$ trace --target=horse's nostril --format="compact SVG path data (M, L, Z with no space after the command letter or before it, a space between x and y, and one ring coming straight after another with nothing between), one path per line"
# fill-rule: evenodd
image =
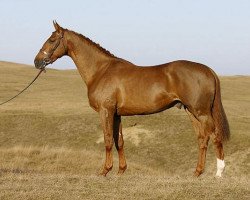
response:
M34 60L34 63L36 68L40 68L40 67L42 63L42 62L38 60Z
M37 68L38 62L37 60L36 60L34 60L34 63Z

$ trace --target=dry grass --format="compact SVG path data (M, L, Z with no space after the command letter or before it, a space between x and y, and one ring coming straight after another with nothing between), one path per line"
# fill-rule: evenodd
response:
M239 76L231 77L221 77L223 100L230 124L232 135L231 141L225 144L226 162L227 166L223 179L214 178L216 167L216 159L211 145L209 149L207 159L206 172L199 178L193 178L192 174L197 160L197 145L195 135L188 118L183 110L172 109L155 115L127 117L123 118L123 123L125 138L125 149L128 165L128 169L124 175L120 177L116 176L118 161L115 152L114 169L106 178L97 176L100 167L104 157L104 149L98 115L89 108L86 95L86 89L78 73L73 70L68 71L48 70L28 91L14 101L0 107L0 199L250 199L249 185L250 155L250 124L250 77ZM22 88L36 75L37 71L29 67L12 63L0 62L0 102L13 95Z

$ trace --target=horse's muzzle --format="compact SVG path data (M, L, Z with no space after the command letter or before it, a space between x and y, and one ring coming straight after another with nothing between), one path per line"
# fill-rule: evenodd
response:
M42 60L35 59L34 62L36 68L39 69L44 69L47 65L51 63L51 61L46 59L42 59Z

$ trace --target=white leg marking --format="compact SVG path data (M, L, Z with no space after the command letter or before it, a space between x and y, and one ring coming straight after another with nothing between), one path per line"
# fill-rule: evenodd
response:
M224 160L221 160L217 158L217 171L216 175L217 177L221 177L222 175L223 170L224 172L225 164Z

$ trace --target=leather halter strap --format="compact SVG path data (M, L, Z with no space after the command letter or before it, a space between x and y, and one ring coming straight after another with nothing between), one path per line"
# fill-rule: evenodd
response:
M21 94L31 86L36 80L39 76L45 69L44 68L40 70L36 77L32 80L28 86L27 86L17 94L11 98L1 103L0 102L0 106L7 103L12 100L19 96Z
M48 52L40 50L40 52L44 54L45 55L47 56L43 59L45 60L48 59L52 58L51 57L54 53L60 44L61 40L65 37L63 36L65 35L57 33L60 37L59 38L55 45L50 52ZM63 46L66 53L66 49L63 40L62 42Z

